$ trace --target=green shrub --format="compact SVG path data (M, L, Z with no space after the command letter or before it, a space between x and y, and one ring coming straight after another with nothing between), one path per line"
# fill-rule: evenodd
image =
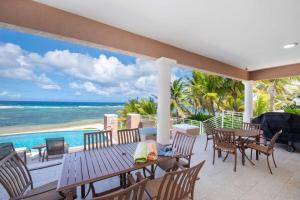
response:
M283 108L284 112L287 112L288 113L300 115L300 107L295 105L290 105L288 106L287 106Z
M192 115L188 117L188 119L200 121L204 121L212 117L213 117L213 115L201 113L195 113L197 114L192 114Z

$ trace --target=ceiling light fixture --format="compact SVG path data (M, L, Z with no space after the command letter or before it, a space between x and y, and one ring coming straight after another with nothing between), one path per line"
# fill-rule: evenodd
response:
M296 42L288 44L287 44L282 47L285 49L287 49L292 48L298 45L298 43Z

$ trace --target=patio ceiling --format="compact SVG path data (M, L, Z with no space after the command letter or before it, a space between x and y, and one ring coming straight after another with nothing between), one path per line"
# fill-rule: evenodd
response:
M300 42L300 21L295 19L300 18L300 2L296 0L281 1L277 0L261 0L245 1L233 0L221 2L204 0L193 0L186 2L178 0L154 1L145 1L131 0L127 1L107 0L87 0L83 1L77 0L37 0L47 6L37 3L17 0L5 1L6 8L1 6L6 13L0 12L0 21L9 24L44 32L108 47L136 54L143 55L155 58L163 56L175 59L180 64L239 79L252 80L276 78L295 75L300 75L300 46L290 49L284 49L283 45L294 42ZM16 11L8 13L12 8Z

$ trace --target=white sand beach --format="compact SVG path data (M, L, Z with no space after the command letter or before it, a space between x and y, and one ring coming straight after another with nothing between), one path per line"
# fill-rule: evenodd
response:
M58 124L44 125L24 126L4 127L0 128L0 135L4 135L19 134L36 132L40 132L61 131L79 130L90 129L103 129L103 119L100 119L96 120L85 120L74 122Z

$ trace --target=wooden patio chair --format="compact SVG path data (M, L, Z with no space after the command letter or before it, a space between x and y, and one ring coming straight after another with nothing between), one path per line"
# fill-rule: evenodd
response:
M194 199L194 193L195 183L198 178L198 175L205 162L206 161L202 161L202 162L193 167L189 168L185 168L178 164L177 165L180 170L168 172L162 177L154 180L149 180L146 186L146 192L151 199L160 200L181 200Z
M94 132L84 133L84 151L88 150L99 149L109 147L113 145L112 142L112 131L110 130L104 130L102 131ZM94 183L90 183L89 185L89 189L86 195L85 193L85 196L87 196L91 188L93 197L99 196L100 194L101 193L97 193L94 186ZM123 182L125 177L125 175L121 175L120 178L120 184L121 184L125 183ZM82 188L85 187L83 184Z
M19 151L17 148L17 151L14 147L14 146L12 142L7 142L5 143L0 143L0 160L5 157L10 153L14 151L16 151L19 156L24 158L23 159L24 163L27 164L27 156L26 154L28 149L26 147L22 148L21 147Z
M140 133L138 128L134 129L125 129L119 130L117 131L118 139L118 144L125 144L129 143L140 142L141 140Z
M267 157L267 162L270 173L272 174L272 171L269 162L269 156L272 156L273 161L276 169L277 167L277 166L275 162L274 155L274 146L276 142L276 141L282 132L282 130L281 130L274 135L271 140L267 146L265 146L265 143L261 143L257 144L255 140L255 142L253 142L250 140L246 143L246 147L250 148L254 150L256 150L261 153L266 155Z
M243 122L242 126L241 127L242 130L254 131L259 133L261 139L262 137L263 139L263 131L261 130L261 126L260 124L250 123ZM248 139L246 140L250 142L251 139L252 142L256 142L256 138L254 137L249 137L245 139ZM251 150L251 157L252 159L252 154L253 152L251 148Z
M84 133L84 150L98 149L101 148L108 147L112 145L112 131L110 130L105 130L107 131L102 131L94 132Z
M214 125L208 121L204 121L203 123L205 132L206 134L206 140L205 151L206 151L208 143L208 141L213 139L213 132L214 128L217 128L215 127L214 126Z
M113 192L113 193L102 196L101 197L93 198L93 200L143 200L144 192L145 194L145 189L148 179L144 179L137 182L134 180L131 174L129 174L128 177L129 187L126 188L118 191ZM140 174L139 177L141 176Z
M20 199L45 199L57 200L64 199L64 196L56 191L57 181L52 182L35 188L33 186L32 178L29 171L27 167L14 150L8 155L0 161L0 182L10 197L10 199L15 199L13 200ZM76 194L76 190L74 190L72 194Z
M67 144L65 144L63 136L59 138L47 138L45 139L46 143L46 149L44 150L43 157L42 161L44 161L44 159L49 160L49 156L56 156L60 155L62 158L63 154L64 154L68 152L67 149Z
M215 151L217 150L226 152L227 154L223 160L224 161L226 160L229 154L233 154L235 156L234 167L234 172L236 172L237 160L237 147L235 133L231 131L226 131L214 130L213 135L213 165L215 162Z
M181 154L181 158L177 159L173 158L175 159L168 160L161 162L158 163L158 166L165 171L169 171L173 169L174 169L174 165L176 162L177 161L182 166L188 168L190 167L191 160L193 153L193 149L196 138L196 136L189 135L181 132L176 132L176 133L171 146L172 151L176 151L177 153Z

